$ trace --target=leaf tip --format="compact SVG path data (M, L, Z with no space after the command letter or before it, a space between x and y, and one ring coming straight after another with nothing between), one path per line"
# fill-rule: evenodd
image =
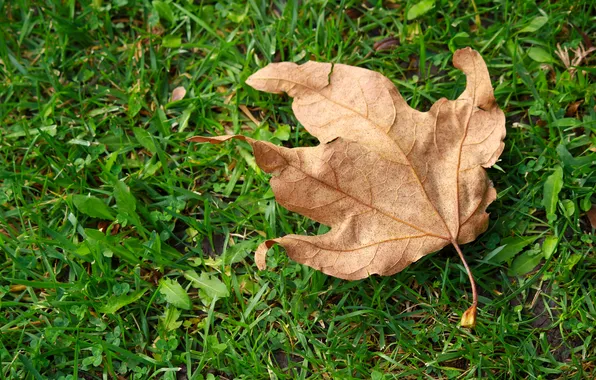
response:
M264 270L266 267L266 255L268 251L271 247L272 246L278 243L274 240L266 240L266 241L260 244L257 249L255 253L255 262L259 270Z
M466 47L455 52L453 56L453 65L467 76L466 90L460 96L457 100L467 100L482 110L487 111L493 110L496 106L492 85L487 66L480 53L470 47ZM505 130L503 122L503 131Z
M472 305L471 307L464 312L462 316L460 325L463 327L468 328L474 328L476 325L477 310L477 306L476 305Z
M457 68L465 72L465 68L469 65L474 66L473 63L478 60L482 60L484 62L482 58L478 52L470 47L465 47L455 51L453 57L453 65Z
M219 136L195 136L191 137L186 140L188 142L206 143L215 144L219 144L227 141L232 139L236 139L251 142L254 140L242 135L221 135Z
M477 56L478 55L480 54L473 49L471 47L467 46L467 47L456 50L454 54L454 59L457 60L466 55L474 55L474 52Z
M272 63L260 69L248 77L245 82L249 86L259 91L263 91L276 94L283 94L285 88L279 84L279 79L284 79L283 72L289 68L291 69L297 66L297 64L289 62L280 62L278 63Z
M210 137L198 136L194 136L189 138L185 141L190 142L196 142L200 143L209 142Z
M300 65L293 62L283 62L271 63L248 77L245 83L257 90L275 94L280 94L287 93L290 97L295 97L308 92L316 92L321 90L330 84L330 75L333 70L333 64L310 61Z
M256 79L255 81L255 76L258 72L251 75L246 79L245 83L250 86L254 88L256 88L255 85Z
M255 261L258 269L263 271L266 267L266 254L268 250L268 246L267 248L264 243L260 245L255 253Z

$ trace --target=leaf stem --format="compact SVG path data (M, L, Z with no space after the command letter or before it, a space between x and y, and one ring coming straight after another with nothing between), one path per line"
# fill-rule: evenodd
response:
M472 305L474 307L476 307L478 303L478 297L476 285L473 275L459 246L455 240L454 240L450 243L452 243L456 250L466 270L471 284L472 290L472 298L473 296Z

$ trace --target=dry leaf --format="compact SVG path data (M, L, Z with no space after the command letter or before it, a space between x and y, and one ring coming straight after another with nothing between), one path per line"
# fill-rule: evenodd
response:
M174 102L180 100L184 98L186 94L186 90L184 87L180 86L178 87L176 87L172 92L171 98L170 102Z
M577 116L577 112L579 108L579 106L585 101L582 99L569 104L566 111L565 116L568 117L572 117Z
M388 37L376 42L375 42L373 46L373 50L378 51L386 50L390 50L394 48L399 45L399 41L397 38L393 37Z
M590 224L593 229L596 229L596 206L593 205L590 210L587 211L586 214L588 217Z
M271 185L278 202L285 207L331 227L328 233L318 236L289 235L262 243L255 254L258 268L265 268L265 253L275 243L282 245L292 259L339 278L355 280L374 274L389 275L399 272L414 261L449 244L453 244L463 260L459 245L472 241L487 228L488 214L484 211L497 195L484 169L493 165L503 150L505 133L505 118L495 101L487 67L478 53L467 47L454 53L454 66L467 74L466 90L455 100L440 99L425 113L409 107L390 80L378 73L364 69L340 64L309 62L302 65L287 62L270 64L250 77L246 82L256 89L273 93L285 92L295 98L292 107L299 122L322 143L315 147L289 149L242 136L194 137L192 141L219 143L236 137L252 144L257 163L264 171L273 174Z
M362 16L363 14L361 11L355 8L350 8L345 10L345 14L351 19L356 19Z

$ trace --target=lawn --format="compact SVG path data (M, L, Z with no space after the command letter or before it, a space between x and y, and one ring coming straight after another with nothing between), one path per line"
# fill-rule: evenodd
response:
M229 2L173 0L0 0L0 379L464 379L590 379L596 377L596 255L596 84L596 2L567 0L552 2L514 1L265 1ZM454 50L468 46L478 50L487 63L497 101L506 116L507 134L503 156L489 172L499 197L490 207L489 230L462 248L480 289L478 323L475 329L460 328L458 320L471 303L469 278L453 247L429 255L394 276L344 282L289 260L282 248L271 249L265 271L257 270L252 253L262 240L292 233L313 235L329 229L279 206L247 143L235 141L217 145L187 143L189 136L236 133L290 147L313 146L316 142L295 119L289 96L260 93L244 83L248 76L271 62L311 60L347 64L378 71L390 79L412 107L424 111L443 96L454 100L465 87L465 76L451 65ZM183 99L172 100L174 88L186 90Z

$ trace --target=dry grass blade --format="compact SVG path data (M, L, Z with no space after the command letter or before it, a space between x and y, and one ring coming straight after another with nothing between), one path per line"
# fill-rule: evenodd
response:
M571 78L573 78L577 70L577 68L592 52L596 51L596 47L591 46L587 50L581 42L576 49L570 49L575 54L572 60L569 54L569 49L566 47L562 48L558 43L555 53L561 60L564 65L570 73Z

